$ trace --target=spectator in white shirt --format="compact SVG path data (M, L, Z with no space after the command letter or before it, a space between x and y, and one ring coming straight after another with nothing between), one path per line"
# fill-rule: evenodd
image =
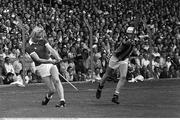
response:
M168 71L170 67L172 65L171 58L169 57L167 57L166 64Z
M18 59L15 60L13 64L13 65L15 72L16 75L20 75L19 74L22 69L22 63L21 62L22 56L18 56Z
M5 46L2 54L4 59L5 58L9 56L9 49L6 47Z
M13 66L11 62L10 64L10 58L9 57L5 57L5 61L4 64L6 72L6 74L9 73L13 73L15 76L15 71Z
M9 58L16 59L17 57L16 53L16 49L13 48L10 52L9 57L8 55Z
M160 57L160 53L158 52L158 48L156 47L154 47L154 52L151 54L155 57Z
M163 52L160 57L160 68L164 68L166 65L166 54L167 53Z
M142 58L141 63L142 68L143 67L147 67L150 63L150 60L148 58L148 54L144 54L144 58Z
M159 68L160 66L160 57L158 55L157 58L156 56L152 62L152 69L154 72L155 67Z
M27 75L25 77L25 83L27 84L31 82L32 82L32 71L31 70L27 70Z

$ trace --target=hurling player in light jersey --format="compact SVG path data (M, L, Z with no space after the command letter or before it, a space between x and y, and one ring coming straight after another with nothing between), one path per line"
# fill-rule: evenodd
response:
M113 71L119 68L120 70L120 77L114 92L112 100L113 103L119 104L118 99L119 91L120 93L120 88L124 85L126 81L126 77L128 68L128 64L129 58L133 51L134 47L134 42L129 38L132 37L132 28L128 28L131 30L127 30L128 32L128 40L119 45L111 57L109 61L109 63L106 69L106 71L101 80L98 86L96 93L96 98L99 99L100 99L102 91L102 90L107 79L112 75Z
M47 41L45 38L45 34L46 36L44 29L36 26L33 30L30 37L30 45L27 49L26 47L26 52L30 55L35 64L37 72L41 77L43 81L46 85L48 88L48 92L43 101L42 100L42 105L47 105L53 94L57 91L59 97L59 101L56 107L65 107L64 90L61 82L59 76L59 72L57 67L55 64L61 61L61 59L59 55L51 46ZM49 56L51 55L56 59L53 59Z

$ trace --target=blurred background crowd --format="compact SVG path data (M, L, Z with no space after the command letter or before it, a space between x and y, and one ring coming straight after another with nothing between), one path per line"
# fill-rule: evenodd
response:
M0 79L1 77L0 84L9 84L17 80L14 75L18 76L21 75L22 69L22 59L25 60L26 76L30 76L27 81L32 82L40 82L38 76L33 72L34 68L32 62L26 54L26 58L23 58L22 53L23 43L21 31L16 25L16 16L20 16L26 29L25 36L26 43L28 43L30 33L35 26L39 26L44 28L47 34L47 38L49 42L58 52L62 58L71 58L81 54L82 57L62 63L58 66L60 73L70 81L83 81L96 80L100 80L105 71L109 58L120 42L121 42L127 39L126 31L129 26L134 26L134 19L140 17L138 22L134 39L136 43L135 47L138 57L130 60L127 80L132 81L138 76L146 80L150 79L171 78L176 78L180 77L180 42L179 44L180 36L180 0L53 0L49 1L41 0L0 0ZM84 22L84 15L92 28L92 47L90 43L91 37L87 26ZM109 80L115 80L120 73L114 70L114 75L115 77ZM146 28L141 19L145 19L150 32Z

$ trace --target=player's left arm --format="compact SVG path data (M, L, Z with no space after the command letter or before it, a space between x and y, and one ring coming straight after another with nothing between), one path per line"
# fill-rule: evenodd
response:
M49 50L52 55L56 60L61 61L62 60L57 51L53 48L52 47L48 42L45 44L45 45L48 50Z
M139 57L137 53L134 48L135 48L133 45L133 48L129 56L130 59L135 59Z

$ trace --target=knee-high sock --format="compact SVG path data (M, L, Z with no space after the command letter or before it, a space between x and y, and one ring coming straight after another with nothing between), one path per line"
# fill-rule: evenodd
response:
M51 71L52 79L54 82L54 84L56 88L58 95L60 99L60 100L64 100L64 90L61 82L59 76L59 72L57 68L58 67L54 65L53 67L52 65Z
M64 97L64 89L61 82L59 81L61 80L57 81L56 80L55 85L59 98L61 99L59 100L65 100Z

